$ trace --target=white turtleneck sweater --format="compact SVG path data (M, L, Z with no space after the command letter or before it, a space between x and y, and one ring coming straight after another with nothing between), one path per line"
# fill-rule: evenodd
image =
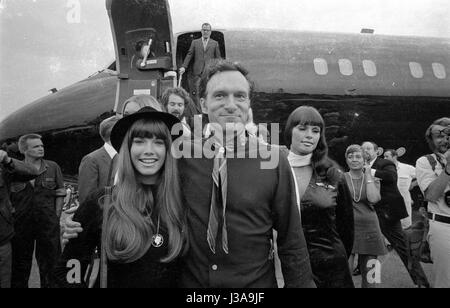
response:
M288 159L293 171L297 191L298 205L300 205L300 201L302 198L310 182L313 172L312 168L311 163L312 154L306 155L299 155L289 151Z

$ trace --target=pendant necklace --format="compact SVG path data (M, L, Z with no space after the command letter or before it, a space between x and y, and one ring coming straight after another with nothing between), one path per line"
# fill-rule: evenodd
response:
M362 176L362 180L360 188L360 190L358 198L356 196L356 192L355 187L353 181L354 180L349 172L350 179L351 177L351 181L353 192L353 197L352 195L353 200L357 203L361 200L362 191L364 180L364 173ZM356 180L358 180L357 178Z
M152 243L151 245L156 248L158 248L162 246L164 242L164 240L163 236L159 233L160 225L160 216L158 216L158 221L156 233L152 237Z

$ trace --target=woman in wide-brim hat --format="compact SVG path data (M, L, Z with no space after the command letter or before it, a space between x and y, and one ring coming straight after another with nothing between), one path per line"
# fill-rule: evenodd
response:
M81 261L81 269L86 268L96 247L100 247L102 219L102 206L108 208L105 232L105 242L101 243L105 248L108 261L108 287L175 287L177 283L179 257L186 246L185 215L182 200L176 161L171 154L172 140L178 137L177 133L171 134L172 129L181 122L170 114L158 111L150 107L146 107L135 113L123 118L116 123L111 134L112 145L118 152L118 165L117 182L113 189L110 204L102 204L104 191L98 192L79 208L73 219L81 223L83 230L76 239L72 239L66 247L56 272L59 284L65 286L84 286L86 281L70 282L66 279L69 269L66 263L74 259Z

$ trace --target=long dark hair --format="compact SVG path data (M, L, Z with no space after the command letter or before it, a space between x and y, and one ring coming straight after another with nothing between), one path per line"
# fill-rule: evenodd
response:
M177 257L182 251L183 246L187 241L185 214L182 200L176 161L172 156L170 152L172 141L169 129L162 121L142 119L135 122L127 132L121 146L119 154L118 177L118 182L115 190L113 191L111 209L108 216L106 250L109 259L126 263L135 261L143 256L150 247L153 235L156 230L155 223L151 220L152 213L156 213L161 218L161 222L167 227L169 239L169 253L160 261L168 262ZM166 148L166 158L161 171L161 176L155 200L151 190L137 181L137 175L131 160L130 153L132 142L134 137L149 138L153 137L164 140Z
M317 109L311 106L301 106L296 109L289 115L284 132L284 136L287 147L290 148L292 141L292 130L298 125L307 125L320 127L320 137L316 149L314 149L312 157L312 165L316 175L323 178L327 178L327 173L330 168L333 167L340 169L337 163L332 160L328 155L328 148L325 135L325 122Z

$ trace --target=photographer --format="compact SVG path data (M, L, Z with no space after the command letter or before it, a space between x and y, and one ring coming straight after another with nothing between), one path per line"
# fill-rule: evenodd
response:
M434 287L439 288L450 288L450 199L450 137L450 118L446 117L436 120L427 130L425 136L429 146L433 153L422 157L417 160L416 169L418 183L428 203L428 216L430 220L430 230L428 235L435 279L434 283Z

